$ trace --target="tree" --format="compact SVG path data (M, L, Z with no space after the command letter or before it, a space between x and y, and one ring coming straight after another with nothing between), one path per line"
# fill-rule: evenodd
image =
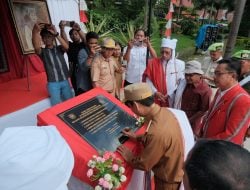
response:
M95 1L86 0L86 2L89 8L89 14L92 14L93 18L93 25L97 25L102 22L104 18L107 18L107 21L100 32L104 32L109 30L111 29L116 32L120 32L120 30L124 32L126 32L127 28L125 24L133 22L135 24L135 28L140 28L147 29L148 15L147 10L148 12L148 7L146 7L148 4L149 0L109 0L110 1L104 0L93 0ZM156 4L157 0L151 0L152 2L152 8Z
M230 30L226 47L225 51L224 58L229 58L231 56L233 49L235 45L236 39L237 37L240 24L244 9L246 1L247 0L237 0L236 6L235 8L233 20L231 24Z
M250 10L249 12L250 8L250 1L248 0L246 3L244 11L241 22L239 30L239 35L243 36L248 37L250 38Z
M139 0L135 1L131 0L108 0L110 1L104 0L96 0L92 1L86 1L90 9L95 11L96 14L105 15L115 15L114 19L116 19L122 22L123 23L127 23L131 20L132 20L136 19L137 15L139 15L142 11L145 4L145 0ZM118 1L119 3L119 4L117 3Z
M209 10L209 23L213 13L214 12L215 12L214 16L214 20L216 20L218 13L219 10L222 9L228 9L228 11L232 11L234 8L235 2L232 0L193 0L194 5L195 9L199 10L204 9L204 14L205 16L206 11ZM204 17L203 15L203 19Z

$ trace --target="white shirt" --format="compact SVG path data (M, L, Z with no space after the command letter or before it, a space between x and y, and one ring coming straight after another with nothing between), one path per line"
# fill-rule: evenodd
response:
M180 80L185 78L184 73L185 67L185 63L182 61L178 59L175 59L175 62L171 61L167 62L163 62L163 69L167 71L166 73L167 89L167 93L169 96L173 95L174 92L177 88L180 81ZM153 92L153 93L157 92L157 90L150 79L146 78L146 82L150 85Z
M168 108L168 110L172 112L175 116L178 122L181 129L183 142L184 146L184 162L186 159L188 154L193 147L195 143L194 141L194 137L192 129L188 119L185 112L184 112L180 110ZM179 190L184 190L184 187L182 182Z
M145 70L146 66L146 61L147 47L143 46L138 47L134 45L130 52L130 58L128 63L127 64L127 68L125 78L128 82L133 83L141 82L142 80L142 76ZM127 46L124 51L125 53L127 48Z

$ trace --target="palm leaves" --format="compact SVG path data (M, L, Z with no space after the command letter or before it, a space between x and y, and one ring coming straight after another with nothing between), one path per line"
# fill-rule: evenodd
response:
M112 34L113 39L121 44L123 47L127 45L128 41L134 38L135 27L133 23L131 22L130 22L126 24L126 33L121 30L120 28L115 28L119 31L115 34Z
M101 38L108 37L110 33L111 33L113 29L108 30L104 32L103 31L104 26L106 25L108 21L107 17L104 16L104 17L100 23L99 21L96 25L93 21L93 14L90 13L89 20L89 21L86 25L87 30L88 32L91 31L95 32L100 35L98 36Z

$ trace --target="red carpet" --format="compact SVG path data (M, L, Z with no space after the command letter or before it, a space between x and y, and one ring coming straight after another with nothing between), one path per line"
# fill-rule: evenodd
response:
M4 83L0 84L0 104L1 105L0 112L0 116L13 112L28 106L44 99L48 97L46 86L47 81L46 80L46 75L43 71L43 73L33 76L30 77L30 91L28 91L27 78L18 79L14 80Z

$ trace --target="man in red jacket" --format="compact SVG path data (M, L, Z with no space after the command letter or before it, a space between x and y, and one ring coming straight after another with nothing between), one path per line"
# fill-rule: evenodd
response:
M239 72L238 65L231 60L222 59L224 60L219 61L214 73L214 81L219 90L216 93L215 97L203 121L202 126L202 132L201 137L206 138L214 139L218 139L230 141L236 144L242 145L246 131L250 124L250 98L246 91L238 84L237 80Z

